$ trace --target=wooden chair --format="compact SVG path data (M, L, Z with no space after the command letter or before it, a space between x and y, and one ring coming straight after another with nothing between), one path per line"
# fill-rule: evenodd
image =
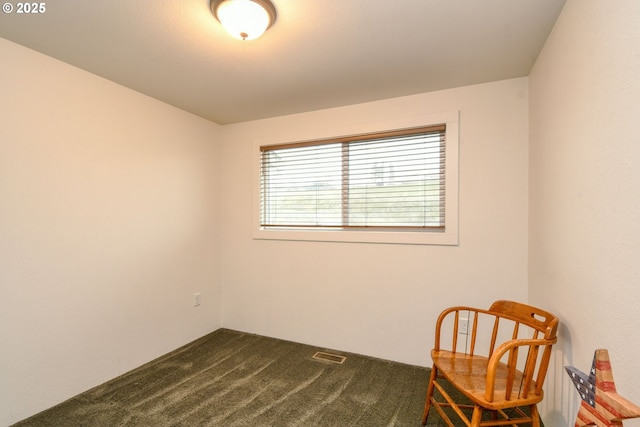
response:
M543 386L550 358L552 345L557 341L558 320L554 315L534 307L511 301L497 301L487 310L460 306L447 309L440 314L436 325L435 346L431 353L433 361L422 422L425 426L431 407L435 408L449 427L455 427L449 416L458 416L467 427L515 425L529 423L535 427L540 427L537 405L543 398ZM438 402L433 394L436 388L442 400ZM453 398L466 401L456 403ZM444 339L446 334L451 340Z

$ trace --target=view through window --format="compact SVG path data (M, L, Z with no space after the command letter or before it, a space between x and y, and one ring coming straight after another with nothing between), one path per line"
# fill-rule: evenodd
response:
M260 226L267 229L309 229L400 230L441 232L445 230L446 159L445 139L446 125L438 125L307 142L261 146L260 175Z

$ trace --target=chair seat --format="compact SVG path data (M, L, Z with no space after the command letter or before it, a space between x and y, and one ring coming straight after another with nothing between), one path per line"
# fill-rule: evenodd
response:
M516 370L512 390L512 400L505 400L508 369L506 364L500 363L496 369L495 392L493 401L488 401L485 396L486 379L488 358L480 355L470 355L443 350L432 350L431 355L436 368L451 384L473 402L485 408L495 410L513 406L513 398L522 395L523 377L522 372ZM543 399L543 393L535 394L536 381L532 381L527 398L518 398L519 405L528 405L538 403Z

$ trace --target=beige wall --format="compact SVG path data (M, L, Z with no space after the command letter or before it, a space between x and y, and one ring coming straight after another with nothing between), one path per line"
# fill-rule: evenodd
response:
M222 243L223 323L225 327L421 365L431 364L428 353L433 343L433 327L436 315L444 308L453 304L489 305L494 299L509 298L525 301L527 297L527 200L528 82L523 78L456 89L228 126L223 129L222 164ZM328 133L357 123L364 130L367 123L378 123L418 114L433 114L448 111L460 111L459 246L435 246L252 240L252 150L256 139L278 140L279 135Z
M0 39L0 272L0 425L7 425L57 403L180 346L219 327L218 200L217 140L221 127L53 59ZM202 292L202 306L192 308L193 292Z
M640 1L569 0L530 75L530 240L529 287L530 301L557 313L561 318L560 338L554 356L554 366L549 378L543 411L546 424L554 427L573 425L579 399L562 367L568 364L588 372L595 348L605 348L609 350L618 393L640 405L640 330L636 321L640 308L640 98ZM640 426L640 419L624 421L625 427Z

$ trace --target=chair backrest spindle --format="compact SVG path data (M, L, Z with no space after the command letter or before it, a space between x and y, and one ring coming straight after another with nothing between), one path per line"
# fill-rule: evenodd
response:
M452 341L452 351L455 353L457 350L458 333L459 317L459 311L457 310L455 311L454 320L453 334Z
M473 325L471 330L472 332L470 351L471 355L475 354L475 346L477 337L478 323L478 319L479 313L475 311L473 319Z
M495 318L490 345L488 354L488 358L492 356L495 349L495 347L497 339L498 330L499 330L500 319L497 315Z

